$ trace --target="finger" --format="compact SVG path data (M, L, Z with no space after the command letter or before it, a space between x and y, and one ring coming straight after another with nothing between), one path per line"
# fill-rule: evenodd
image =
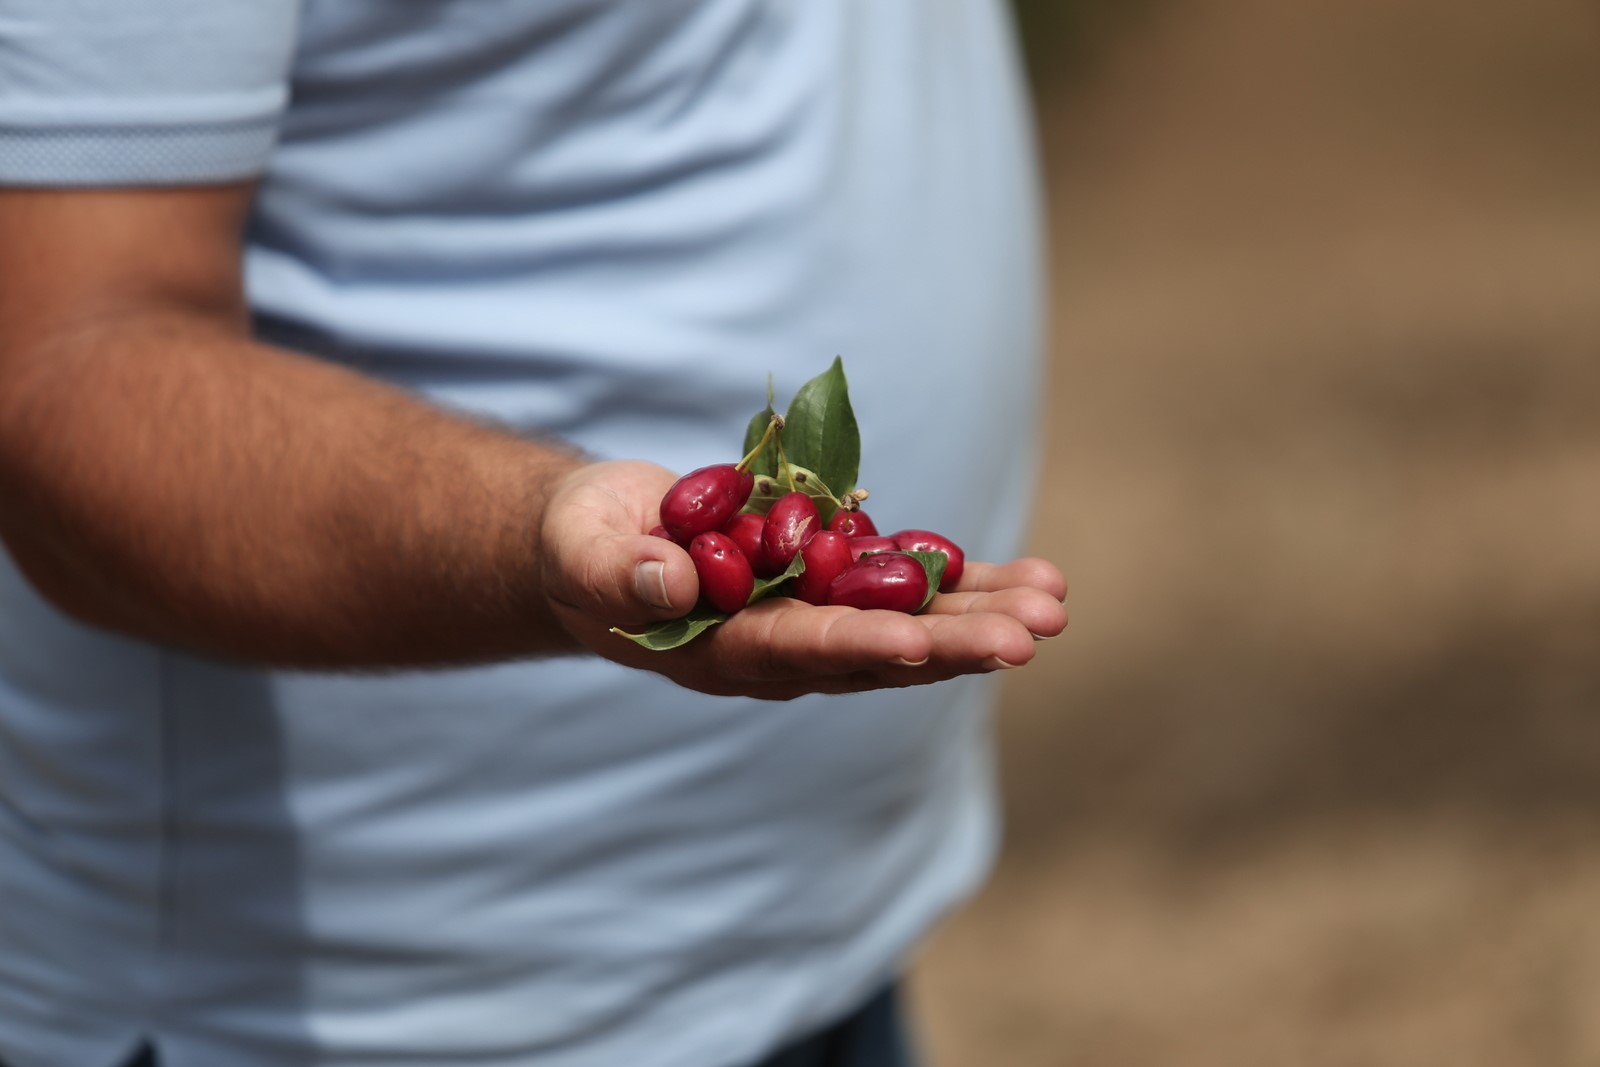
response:
M1067 593L1067 583L1065 577L1055 565L1045 560L1036 558L1025 558L1004 563L969 562L956 589L957 592L991 592L1007 588L1023 586L1039 589L1049 594L1058 601L1065 600Z
M865 611L844 607L816 607L783 597L750 607L716 629L709 644L721 670L746 680L813 679L925 660L932 649L927 627L911 616L889 611Z
M784 599L746 609L690 645L665 652L646 652L625 643L610 648L611 659L664 673L678 683L705 693L784 701L811 693L842 694L937 683L962 674L985 673L1026 663L1033 656L1033 638L1016 619L992 613L915 617L893 612L865 612L847 608L817 608ZM919 639L914 645L899 644L906 636L899 629L913 626ZM920 660L909 655L919 647L927 650ZM900 653L884 663L883 656L889 652Z
M1037 639L1058 636L1067 626L1067 614L1064 605L1048 592L1034 587L1013 587L990 592L958 592L934 596L925 612L931 615L958 615L972 613L993 613L1007 615L1023 624Z
M808 683L813 691L833 693L857 692L933 684L964 675L981 674L1022 666L1035 656L1034 638L1010 618L974 615L963 617L923 618L935 642L927 661L913 665L895 665L812 680Z
M1033 660L1037 643L1028 628L1016 619L1004 614L978 612L955 615L921 615L934 641L930 664L937 669L958 673L972 673L1021 666Z

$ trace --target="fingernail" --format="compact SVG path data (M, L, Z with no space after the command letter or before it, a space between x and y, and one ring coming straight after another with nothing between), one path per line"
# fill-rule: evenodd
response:
M997 656L990 656L984 663L985 668L991 671L1013 669L1020 665L1007 662Z
M666 586L664 562L657 560L647 560L639 563L635 568L634 582L636 593L642 600L658 608L671 609L672 605Z
M891 660L891 664L907 667L918 667L924 665L929 662L928 656L918 661L911 661L902 657L897 657Z
M1056 639L1054 638L1060 635L1042 635L1036 633L1032 635L1034 642L1041 642Z

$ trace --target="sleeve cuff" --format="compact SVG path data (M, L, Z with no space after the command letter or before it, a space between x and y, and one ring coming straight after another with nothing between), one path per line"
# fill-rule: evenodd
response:
M222 122L163 127L114 125L54 127L0 124L0 183L16 185L80 186L181 184L236 179L257 175L264 169L277 137L277 115Z

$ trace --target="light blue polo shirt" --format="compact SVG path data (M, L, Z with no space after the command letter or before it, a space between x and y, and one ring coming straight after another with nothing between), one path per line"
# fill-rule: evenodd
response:
M643 456L680 469L733 458L772 371L780 399L842 353L863 431L863 478L879 527L936 527L985 559L1016 550L1030 484L1038 377L1037 226L1026 120L1002 3L991 0L0 0L0 183L142 186L262 175L246 253L249 294L264 338L408 386L435 402L573 441L601 457ZM40 599L0 554L0 1059L19 1067L98 1067L148 1038L169 1067L620 1067L738 1067L842 1015L895 972L920 934L980 881L995 847L982 682L775 705L703 697L590 657L382 676L272 672L219 663L72 623Z

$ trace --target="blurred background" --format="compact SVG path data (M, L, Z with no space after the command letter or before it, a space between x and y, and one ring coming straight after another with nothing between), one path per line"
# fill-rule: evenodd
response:
M1600 1065L1600 7L1587 0L1023 0L1052 218L1054 378L1034 551L1062 562L1073 583L1071 631L1007 686L999 727L1010 829L993 883L937 936L913 975L916 1003L936 1067L1224 1067Z

